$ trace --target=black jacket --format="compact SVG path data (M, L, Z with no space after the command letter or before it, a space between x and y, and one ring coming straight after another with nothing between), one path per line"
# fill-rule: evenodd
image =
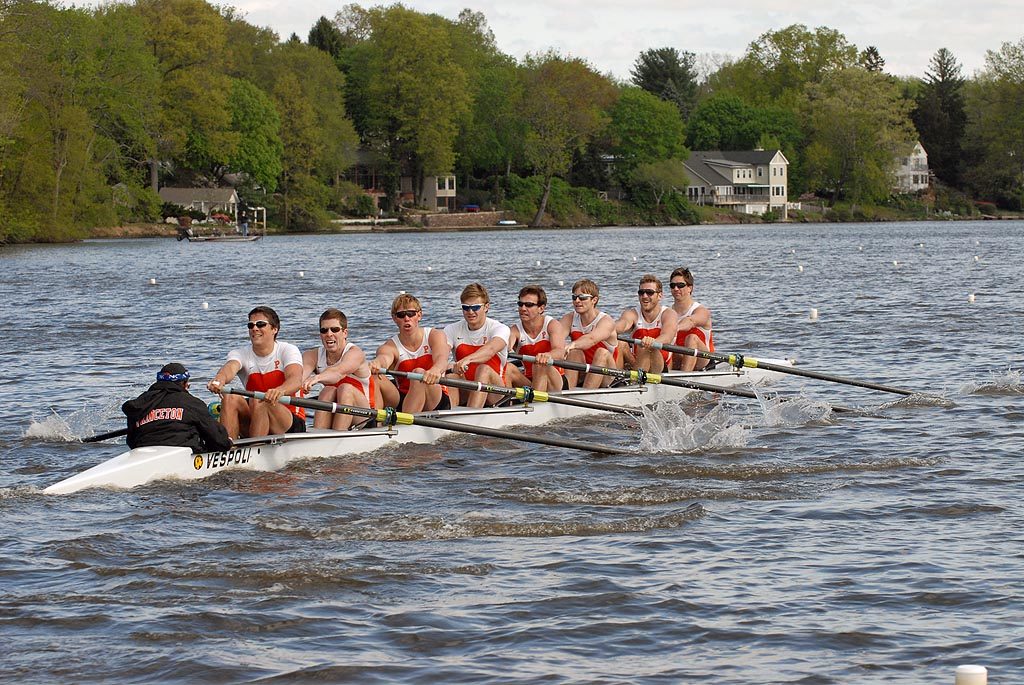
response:
M122 409L127 418L127 443L130 448L149 446L180 446L189 447L195 452L228 450L232 445L224 427L211 416L205 404L186 390L180 383L159 380L140 396L123 404Z

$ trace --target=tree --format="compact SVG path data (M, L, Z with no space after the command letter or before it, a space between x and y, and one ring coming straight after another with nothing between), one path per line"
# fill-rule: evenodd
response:
M878 51L876 46L871 45L866 48L860 53L859 60L860 65L869 72L882 72L885 65L885 61Z
M283 145L280 136L281 121L272 99L252 83L243 79L233 79L230 99L232 120L232 129L240 133L240 143L227 163L230 170L244 173L252 183L268 192L272 192L276 189L278 178L283 169L282 164Z
M616 158L615 172L624 186L638 165L674 158L685 158L688 153L685 147L685 130L679 112L673 104L660 99L648 91L626 87L621 93L619 98L610 111L611 118L608 131L613 140L612 151Z
M964 148L967 161L965 179L969 187L980 196L1012 209L1024 209L1024 38L1015 43L1004 43L998 51L988 51L984 68L969 86L965 97L968 120Z
M582 59L563 57L550 52L539 56L528 57L525 61L523 111L528 128L525 139L525 153L527 161L544 180L544 190L532 226L540 225L550 195L552 178L567 173L574 152L583 150L587 143L608 123L606 111L616 99L615 86L605 77L597 73Z
M330 55L332 58L337 59L346 45L345 39L342 33L332 22L321 16L310 30L308 38L308 45L323 51Z
M667 47L656 49L650 49L641 53L635 62L631 71L632 82L642 89L676 105L683 119L687 120L695 105L697 97L698 81L696 70L696 58L693 52L680 52L674 48Z
M731 92L748 102L761 105L776 105L795 109L803 99L803 89L808 84L819 83L830 75L856 65L858 56L857 48L848 42L844 35L826 27L820 27L812 31L802 24L795 24L783 29L764 33L749 45L743 58L736 62L725 65L708 81L713 93Z
M963 92L964 80L961 76L961 68L954 56L947 48L940 48L932 58L929 70L915 100L915 108L912 117L923 147L928 154L929 166L939 179L950 186L959 187L961 180L961 149L966 128L966 113Z
M881 200L888 197L895 182L896 159L909 153L915 139L915 133L909 119L909 103L901 98L898 85L883 75L856 67L841 71L820 83L807 87L805 106L809 143L806 153L807 173L813 186L831 193L831 205L841 197L856 202Z
M666 194L672 192L678 192L689 185L689 179L683 161L679 159L663 159L655 161L643 163L637 166L631 176L632 185L637 188L645 188L650 191L655 207L660 207Z

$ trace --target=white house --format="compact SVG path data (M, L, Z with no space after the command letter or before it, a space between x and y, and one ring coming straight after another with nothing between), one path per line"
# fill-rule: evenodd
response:
M920 142L916 142L910 155L899 158L896 174L896 191L900 193L911 193L929 188L930 171L929 173L927 154Z
M788 216L788 161L781 151L752 150L748 151L693 151L684 164L690 183L686 191L689 201L694 204L721 207L744 213L759 215L771 210L779 212L784 219Z
M160 189L158 193L162 201L182 206L187 210L196 210L204 212L207 216L219 211L236 219L240 202L237 192L231 188L187 188L165 187Z

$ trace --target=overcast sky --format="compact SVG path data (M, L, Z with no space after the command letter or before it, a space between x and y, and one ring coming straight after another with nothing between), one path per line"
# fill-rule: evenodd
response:
M923 76L934 53L941 47L949 48L963 67L963 75L968 77L984 65L985 50L997 50L1005 42L1018 42L1024 34L1024 5L1018 0L850 0L826 3L819 0L776 0L772 3L676 0L434 0L405 0L404 6L454 19L464 7L483 13L495 35L499 50L516 58L553 48L564 54L584 58L599 71L626 80L637 55L646 48L671 47L695 53L740 56L749 43L765 32L800 23L813 29L822 25L837 30L860 49L875 44L885 61L888 74ZM242 12L249 23L274 29L283 41L294 32L304 40L320 15L331 19L347 2L323 0L226 0ZM389 2L359 2L364 7L393 4Z

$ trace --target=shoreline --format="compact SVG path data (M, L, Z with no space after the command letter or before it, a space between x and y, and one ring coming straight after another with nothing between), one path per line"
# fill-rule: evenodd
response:
M285 235L321 235L427 233L480 232L514 230L573 230L593 228L639 228L641 225L593 225L563 226L553 225L534 227L526 224L506 225L426 226L402 224L351 224L333 226L331 230L321 231L311 231L289 234L270 231L265 235L271 237ZM94 229L82 240L100 239L176 238L177 234L177 225L153 223L140 223ZM819 223L833 223L838 226L845 225L878 223L882 221L849 221L841 222L794 220L773 222L745 221L723 216L720 220L680 226L681 228L732 224L743 225L761 224L765 226ZM884 221L901 222L1017 221L1024 220L1024 214L970 217L942 217L885 219ZM42 242L20 244L47 244Z

